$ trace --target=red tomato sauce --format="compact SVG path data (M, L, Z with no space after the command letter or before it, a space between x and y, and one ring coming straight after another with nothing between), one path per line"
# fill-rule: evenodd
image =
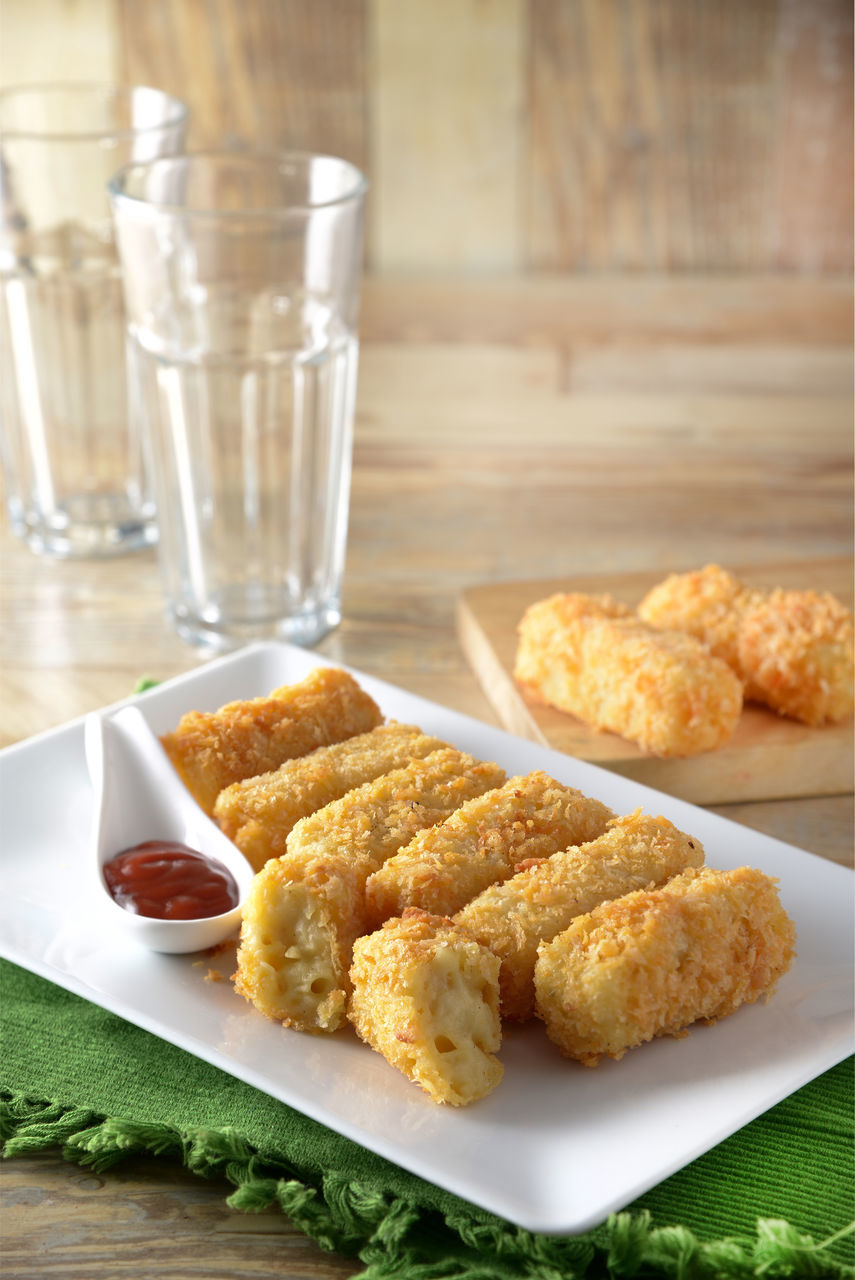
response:
M180 843L152 840L119 853L102 867L105 881L114 900L131 913L159 919L192 920L213 917L232 910L239 902L237 882L225 866Z

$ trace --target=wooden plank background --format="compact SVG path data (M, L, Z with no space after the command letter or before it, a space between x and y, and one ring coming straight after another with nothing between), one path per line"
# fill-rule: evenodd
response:
M190 146L296 146L332 150L361 165L371 180L367 259L372 272L612 271L847 272L852 269L852 5L844 0L144 0L2 0L0 7L0 84L58 79L117 79L155 84L188 100L193 112Z

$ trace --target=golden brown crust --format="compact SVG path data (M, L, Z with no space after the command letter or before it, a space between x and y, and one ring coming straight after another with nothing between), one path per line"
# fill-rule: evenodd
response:
M852 614L832 594L779 589L764 591L750 589L717 565L707 565L703 570L670 576L648 593L639 607L639 616L656 627L681 628L696 636L727 661L745 685L745 697L813 726L844 720L853 710L853 671L855 667Z
M373 699L344 671L330 666L312 671L304 680L282 688L263 698L228 703L212 714L193 710L184 715L175 730L160 739L175 769L202 808L211 816L219 792L236 781L275 769L286 760L306 754L314 749L371 730L384 719Z
M443 748L353 790L296 824L288 838L286 856L269 861L255 879L244 909L235 988L267 1016L304 1031L332 1031L342 1024L349 987L348 972L354 940L368 929L365 905L365 884L370 875L421 829L439 823L465 801L505 781L503 770L450 747Z
M285 855L287 838L296 822L350 791L445 745L441 740L424 734L416 727L392 722L286 762L276 770L237 782L220 792L214 807L214 816L222 829L235 843L256 871L260 871L268 859Z
M690 867L702 865L705 853L699 840L680 831L665 817L650 817L638 811L611 821L605 833L591 842L559 852L535 864L502 883L491 886L455 915L456 922L501 959L500 984L502 1017L521 1021L532 1017L535 1008L534 975L538 944L552 939L575 919L603 902L664 881Z
M529 695L570 713L597 729L610 731L639 744L645 750L660 756L688 756L718 748L730 739L742 709L742 684L724 661L713 656L703 643L681 631L657 631L608 598L571 593L555 595L531 606L521 620L514 675Z
M627 1050L660 1035L679 1035L698 1019L710 1021L726 1016L742 1005L770 995L794 957L795 930L778 899L775 881L756 869L742 867L728 872L704 868L687 871L657 889L632 893L597 907L540 948L535 973L537 1009L550 1037L565 1055L593 1067L602 1056L621 1058Z
M710 564L701 570L669 575L664 581L650 590L638 607L638 616L644 621L660 629L674 629L688 632L704 642L714 654L736 670L738 661L740 617L754 598L754 593L746 587L730 572L715 564Z
M853 713L853 617L833 596L809 591L776 590L744 613L740 630L738 660L754 696L779 712L813 726L842 721Z
M461 1107L487 1095L499 1082L504 1072L496 1056L501 1040L498 987L498 959L447 919L414 910L386 922L381 929L356 941L350 975L353 990L347 1013L359 1036L435 1101Z
M467 802L442 823L421 832L369 878L366 888L366 901L373 928L389 917L401 915L410 906L448 917L488 886L511 875L519 863L527 859L546 857L567 846L590 840L602 833L613 814L606 806L557 781L541 771L533 771Z

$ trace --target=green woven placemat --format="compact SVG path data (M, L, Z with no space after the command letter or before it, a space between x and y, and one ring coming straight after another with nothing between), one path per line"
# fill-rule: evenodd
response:
M853 1062L833 1068L590 1233L577 1238L529 1234L425 1182L258 1091L106 1011L14 965L0 962L0 1018L4 1149L7 1157L59 1145L69 1159L102 1171L124 1157L142 1153L181 1162L199 1175L224 1178L235 1187L227 1201L235 1210L254 1211L276 1203L306 1232L324 1247L361 1260L365 1280L574 1280L578 1277L675 1277L679 1280L740 1280L744 1277L855 1277L853 1245Z

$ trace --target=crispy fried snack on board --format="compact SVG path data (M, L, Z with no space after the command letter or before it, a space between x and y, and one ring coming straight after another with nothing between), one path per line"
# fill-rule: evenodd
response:
M811 590L753 590L718 565L709 565L700 571L672 575L651 590L637 609L641 619L657 627L680 628L698 637L731 666L745 684L745 699L764 703L780 713L814 726L845 719L853 711L853 671L855 667L852 614L832 595Z
M591 842L557 853L488 888L454 916L454 921L501 959L500 980L502 1018L523 1021L534 1015L534 974L538 945L555 937L578 916L588 912L601 903L665 881L688 868L702 865L705 856L701 842L679 830L665 817L650 817L639 811L611 820L605 833Z
M244 908L235 987L265 1015L302 1031L333 1031L344 1021L346 1000L350 990L348 974L354 940L367 930L364 884L372 873L420 830L437 823L470 798L502 784L506 776L499 767L448 747L355 789L296 824L288 838L286 856L269 861L254 880Z
M287 837L296 822L350 791L447 744L413 726L392 722L286 762L276 770L237 782L220 792L214 807L214 816L225 834L231 838L257 872L268 860L285 854Z
M531 696L572 714L597 729L610 731L639 744L645 750L662 757L684 757L711 750L727 742L736 727L742 707L742 685L729 666L695 638L679 631L660 631L638 620L631 611L610 597L569 593L557 594L530 606L521 620L514 675L521 687Z
M419 832L413 840L370 877L366 886L367 909L374 928L389 917L401 915L407 907L416 907L433 914L449 916L489 885L512 874L518 863L531 858L545 857L572 844L582 843L602 834L613 812L600 802L556 781L540 770L510 779L505 785L467 802L439 825Z
M755 594L728 572L716 565L710 565L701 571L671 576L649 591L638 607L638 617L657 628L674 628L688 632L703 640L715 655L723 659L734 669L738 668L739 633L741 616L751 604Z
M381 723L384 718L373 700L348 673L333 667L315 669L302 681L277 689L267 697L232 702L211 713L192 711L182 717L176 729L162 737L161 742L177 772L201 807L211 816L219 792L236 781L275 769L285 760L301 756L317 748L367 731Z
M631 1048L658 1036L682 1034L695 1020L716 1020L761 997L769 997L794 959L795 928L779 902L775 881L756 869L742 867L728 872L706 868L685 871L658 889L631 893L576 919L565 931L540 947L535 976L538 1015L544 1020L548 1034L565 1055L593 1067L603 1055L618 1059Z
M437 1102L461 1107L483 1097L499 1083L504 1071L495 1055L501 1044L498 984L498 959L448 920L412 909L384 924L381 929L356 941L350 975L353 988L348 1015L360 1037Z

